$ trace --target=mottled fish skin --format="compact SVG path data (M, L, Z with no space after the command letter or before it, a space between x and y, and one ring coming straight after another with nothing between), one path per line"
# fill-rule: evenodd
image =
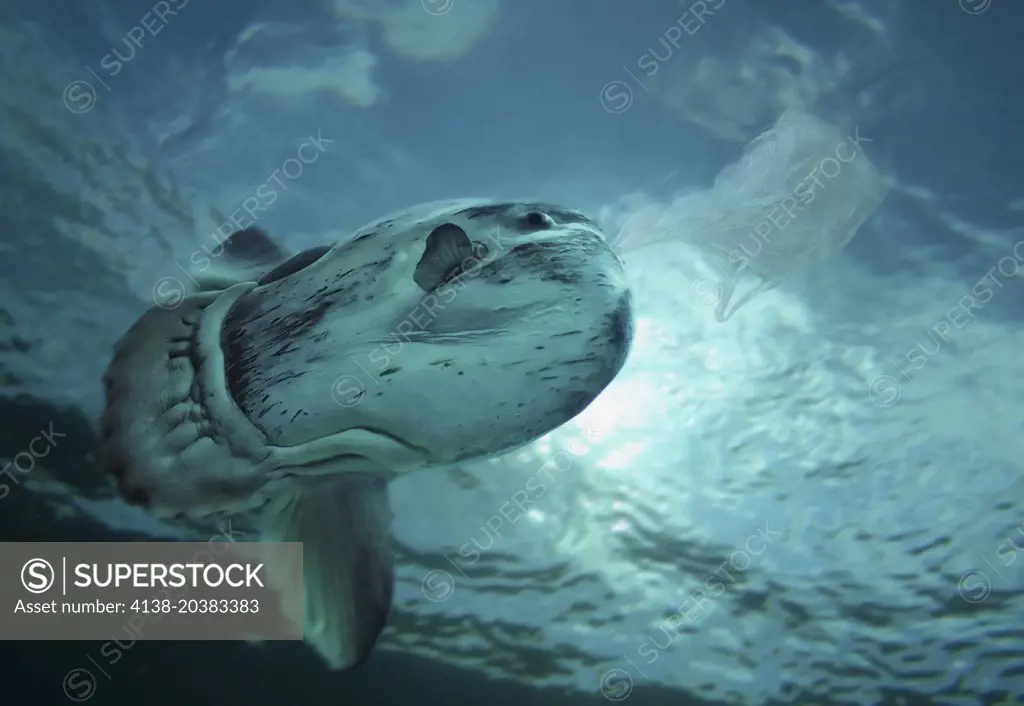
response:
M368 224L341 243L291 255L261 231L242 231L225 244L216 282L234 275L239 281L228 289L197 292L175 309L153 308L120 340L106 376L108 401L104 416L105 454L126 498L147 505L159 516L200 518L257 509L281 487L315 483L322 475L342 471L355 455L381 472L395 473L488 456L520 446L561 425L583 410L622 368L632 340L633 312L622 264L594 222L579 212L540 202L461 200L418 206ZM417 274L443 267L445 257L468 254L470 259L451 263L460 270L431 291L432 280L417 281ZM439 233L448 234L437 254L426 247ZM354 454L348 444L362 444Z
M231 515L257 530L263 540L303 542L304 636L332 669L352 668L366 660L387 620L394 586L386 483L401 473L492 456L529 443L579 414L619 374L633 338L633 308L622 265L595 223L577 211L539 202L463 200L421 205L370 223L342 242L291 254L257 228L238 232L225 243L219 261L196 279L201 288L176 306L150 308L118 342L104 379L107 394L100 456L127 501L183 525Z
M234 401L273 443L292 445L307 442L339 428L363 427L382 430L423 451L425 463L436 465L490 455L527 443L574 417L611 381L624 362L633 333L632 306L621 263L589 218L564 209L552 209L556 218L535 209L536 204L459 204L434 212L387 219L360 230L355 236L300 272L244 295L225 321L222 343L228 362L228 382ZM472 245L471 265L465 274L430 292L416 282L419 264L432 255L424 246L439 231L464 233ZM361 398L354 405L328 394L340 378ZM440 420L436 427L424 427L423 418Z

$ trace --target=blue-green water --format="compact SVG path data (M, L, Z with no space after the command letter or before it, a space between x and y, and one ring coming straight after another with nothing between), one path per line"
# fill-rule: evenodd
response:
M305 645L122 642L6 643L0 669L9 698L57 703L482 703L1018 703L1024 696L1021 456L1020 268L1024 258L1024 157L1018 89L1020 9L1006 0L755 3L736 0L625 5L605 0L523 3L482 0L290 3L104 2L63 9L17 1L0 9L0 209L4 224L0 286L0 456L17 467L0 490L0 537L8 541L169 538L183 535L121 502L93 459L103 374L113 341L162 293L183 283L210 253L224 224L249 218L296 250L342 239L368 220L417 202L464 196L539 197L599 216L627 262L639 317L634 351L620 378L577 420L507 458L397 481L390 490L399 568L394 611L376 654L355 673L331 674ZM841 161L815 192L816 215L777 220L770 207L801 189L743 159L788 110L824 121L873 165L884 201L871 199L861 161ZM742 243L753 267L779 281L719 322L723 265ZM759 157L796 154L813 142L808 122ZM866 220L846 247L832 221L860 208ZM24 456L32 439L47 429L58 433L46 457Z

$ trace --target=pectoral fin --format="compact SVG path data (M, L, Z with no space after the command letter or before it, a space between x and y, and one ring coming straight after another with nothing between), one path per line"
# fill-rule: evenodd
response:
M303 542L304 637L332 668L341 670L357 666L367 659L386 623L392 600L394 577L386 480L367 474L347 474L326 484L308 488L275 500L266 506L262 520L262 534L265 541Z
M292 254L261 229L254 227L250 227L234 233L220 244L218 252L209 252L209 264L201 269L189 273L201 290L215 290L224 289L244 281L257 281L266 273L290 258Z
M458 272L458 268L474 256L474 246L466 232L455 224L447 223L434 229L427 237L425 251L414 272L414 280L418 286L426 292L431 292L445 282L451 273Z

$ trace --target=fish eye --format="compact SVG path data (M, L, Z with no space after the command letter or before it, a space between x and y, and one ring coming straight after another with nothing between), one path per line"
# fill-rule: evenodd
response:
M531 227L537 229L547 229L553 227L555 224L552 218L543 212L537 211L532 211L525 215L525 222Z

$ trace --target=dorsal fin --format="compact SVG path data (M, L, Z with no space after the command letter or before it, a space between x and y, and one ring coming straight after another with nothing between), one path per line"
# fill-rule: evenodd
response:
M331 246L324 245L314 247L299 253L278 265L262 276L259 282L260 285L267 284L279 280L304 268L321 258L326 253L331 250Z
M263 230L255 227L249 227L234 233L220 245L220 254L210 256L211 264L199 272L190 273L200 290L214 290L225 289L240 282L259 280L263 275L291 257L291 253L281 246Z

